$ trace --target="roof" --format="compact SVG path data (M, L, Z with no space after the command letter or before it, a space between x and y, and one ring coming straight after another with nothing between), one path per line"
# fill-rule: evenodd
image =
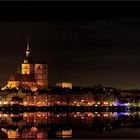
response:
M9 81L17 81L30 82L36 82L35 78L33 74L23 74L25 75L21 74L12 74L9 79Z

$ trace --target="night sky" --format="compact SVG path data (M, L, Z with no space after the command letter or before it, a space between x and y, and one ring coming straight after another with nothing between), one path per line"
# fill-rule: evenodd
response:
M102 84L103 86L107 86L125 89L140 89L140 10L139 12L140 6L137 4L125 6L118 5L118 6L107 4L109 5L99 4L87 4L86 6L80 5L72 5L68 6L68 4L64 5L47 4L47 6L39 6L35 13L36 6L32 7L25 5L25 7L18 6L7 8L9 11L5 12L1 10L3 12L0 24L0 74L0 85L3 85L11 74L17 71L17 67L24 59L27 40L27 35L30 34L30 43L31 55L34 61L44 61L48 64L49 74L49 84L54 86L56 82L63 81L71 82L75 85L80 86L91 86L95 84Z

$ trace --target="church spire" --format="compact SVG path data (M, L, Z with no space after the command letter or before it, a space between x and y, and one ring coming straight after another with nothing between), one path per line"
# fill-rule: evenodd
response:
M30 44L29 46L30 40L30 39L28 34L27 43L26 56L26 58L29 58L30 54Z
M27 41L27 45L26 52L25 56L24 63L30 63L31 62L30 51L30 39L28 34Z

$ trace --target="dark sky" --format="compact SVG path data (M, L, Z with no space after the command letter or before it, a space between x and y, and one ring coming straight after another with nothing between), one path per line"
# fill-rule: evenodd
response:
M36 7L25 6L24 8L20 6L16 6L16 8L12 8L4 14L1 14L2 18L0 24L0 74L0 85L4 84L7 80L9 76L17 70L17 66L22 62L25 55L25 52L27 40L27 35L30 34L30 45L32 58L36 61L44 61L48 64L49 72L49 84L52 85L59 81L71 81L74 85L89 86L96 84L101 84L104 86L112 86L118 88L129 89L136 88L140 89L140 10L139 12L140 7L136 4L132 6L110 5L110 4L103 6L103 4L99 4L75 5L68 6L68 4L64 5L64 6L48 4L47 6L39 6L35 13ZM12 14L10 10L16 9L17 8ZM55 8L56 12L53 12Z

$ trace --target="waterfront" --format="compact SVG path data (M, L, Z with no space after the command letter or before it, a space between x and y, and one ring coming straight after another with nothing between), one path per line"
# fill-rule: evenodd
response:
M18 8L15 13L19 13L21 20L27 11L28 22L11 22L7 23L3 22L0 24L1 32L1 55L0 98L0 139L17 139L62 139L66 138L71 139L112 139L116 138L123 139L129 138L133 139L136 138L140 139L140 84L140 59L139 54L140 50L139 33L139 18L136 17L138 11L132 16L133 10L131 10L131 17L123 16L123 12L121 8L127 13L125 8L113 7L106 13L109 6L97 6L92 7L92 3L87 11L82 5L72 7L68 4L61 6L57 4L53 7L49 8L49 5L43 4L41 10L37 10L36 4L31 6L24 7L24 14L20 13L20 5L17 4ZM29 21L31 13L35 13L40 20L43 15L47 20L31 22ZM58 5L58 11L53 15L60 15L67 14L62 19L51 16L53 21L49 20L48 16L55 11ZM75 8L78 13L75 11L72 17L78 16L73 20L67 12L67 9L71 13ZM87 21L83 19L79 21L81 15L87 18L92 17ZM9 18L12 11L11 9L9 14L6 12ZM44 9L49 9L46 15ZM114 13L114 9L116 9L118 16ZM58 12L65 7L62 13ZM21 56L24 49L24 57ZM28 12L29 8L33 12ZM31 8L36 9L37 13ZM67 17L69 20L64 21ZM91 7L92 10L88 11ZM13 49L8 49L9 47Z
M124 112L126 113L120 112L121 113L113 112L62 112L29 112L19 113L17 114L0 112L0 121L1 135L0 136L4 136L1 134L3 133L7 132L8 138L24 138L28 139L33 138L43 139L48 138L50 139L55 138L74 138L78 139L87 138L93 138L91 139L98 138L140 138L139 129L140 131L140 112Z

